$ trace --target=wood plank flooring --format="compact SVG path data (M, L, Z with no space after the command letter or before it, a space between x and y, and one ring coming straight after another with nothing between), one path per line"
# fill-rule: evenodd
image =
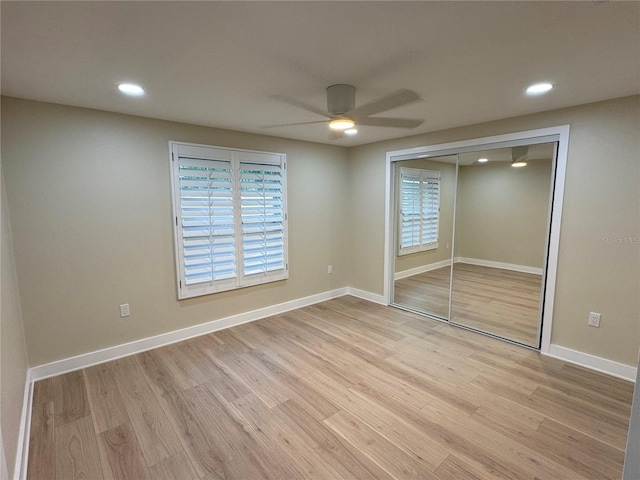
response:
M451 321L525 344L537 347L538 339L539 313L542 277L538 275L482 266L460 263L456 263L454 267L451 314ZM448 314L450 267L444 267L439 269L412 276L395 282L394 302L416 310L434 314L446 318Z
M28 471L29 480L66 479L281 479L616 479L621 477L633 384L538 355L538 353L413 314L350 297L341 297L330 301L35 383Z

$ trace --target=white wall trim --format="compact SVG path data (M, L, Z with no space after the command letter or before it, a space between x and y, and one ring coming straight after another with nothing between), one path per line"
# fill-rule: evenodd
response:
M551 344L548 352L541 352L542 354L609 375L633 382L635 382L637 373L637 368L600 357L574 350L559 345Z
M493 261L463 257L454 257L454 263L463 263L507 270L538 275L543 275L543 269L541 268ZM394 281L402 279L416 275L448 266L452 262L448 259L442 261L424 265L410 269L394 273Z
M442 261L429 264L398 272L394 273L394 280L398 280L412 276L445 267L450 266L451 260L447 259Z
M387 305L384 296L349 287L346 287L235 315L155 336L146 338L34 367L28 370L25 388L19 442L21 447L16 459L16 472L21 472L20 478L24 478L26 471L26 454L28 450L33 391L33 382L72 371L88 367L213 332L250 322L342 296L349 295L383 305ZM542 353L565 361L631 381L635 381L637 368L557 345L551 345L549 352Z
M30 368L31 380L35 381L85 368L181 341L198 336L250 322L274 315L335 298L348 294L348 288L344 287L271 306L207 322L178 330L83 354Z
M549 240L547 252L547 265L545 275L546 284L542 317L543 321L542 326L540 352L545 353L550 353L552 327L557 276L557 270L560 240L562 213L568 155L568 151L570 128L569 124L553 128L559 137L556 159L556 168L554 177L553 196L553 202L551 206L551 223L549 231Z
M28 456L30 437L31 421L33 401L33 381L31 373L31 369L28 369L26 375L23 399L23 403L17 447L13 478L16 480L22 479L26 479L27 473Z
M355 297L369 301L375 303L387 306L390 304L384 299L386 298L382 295L376 294L366 291L350 287L347 287L347 294Z
M462 263L483 266L514 271L539 275L543 275L543 269L541 268L507 263L464 257L454 257L454 263Z

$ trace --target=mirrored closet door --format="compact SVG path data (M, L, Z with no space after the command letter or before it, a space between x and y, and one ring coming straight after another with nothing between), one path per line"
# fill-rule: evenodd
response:
M557 142L535 143L484 149L467 148L455 154L422 158L407 158L393 162L394 215L393 236L394 240L392 305L535 348L540 346L543 297L549 237Z
M433 315L441 319L449 319L451 272L457 160L457 154L430 158L419 158L395 162L396 221L395 236L396 240L393 303L404 308Z
M548 143L459 154L456 206L455 240L450 321L537 348L539 342L544 269L546 260L555 148L555 143Z

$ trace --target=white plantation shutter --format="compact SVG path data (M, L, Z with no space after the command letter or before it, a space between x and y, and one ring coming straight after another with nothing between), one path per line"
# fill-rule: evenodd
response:
M283 170L280 165L263 165L252 163L240 162L241 221L242 225L243 261L244 275L263 274L285 268L284 235L284 222L285 218L284 205Z
M401 168L399 183L400 210L399 221L399 254L401 255L438 248L440 190L440 172L435 171L407 168Z
M171 142L176 248L179 298L186 298L288 278L287 251L286 174L285 155L242 151Z
M224 279L235 278L236 274L232 170L230 162L197 160L188 158L181 158L179 165L180 214L183 244L182 253L184 257L185 283L189 285Z

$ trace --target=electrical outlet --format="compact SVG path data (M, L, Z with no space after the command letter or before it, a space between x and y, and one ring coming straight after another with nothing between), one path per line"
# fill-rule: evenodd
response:
M120 307L120 317L126 317L130 315L130 309L129 304L121 304Z
M332 274L333 273L333 269L332 265L328 265L328 270L327 268L328 274Z
M601 316L600 313L592 312L590 312L588 320L588 325L591 326L595 327L599 327L600 319Z

